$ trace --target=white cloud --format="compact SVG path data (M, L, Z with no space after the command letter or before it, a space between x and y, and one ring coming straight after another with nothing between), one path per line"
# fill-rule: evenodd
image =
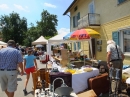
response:
M55 7L57 6L49 3L44 3L44 7L45 6L53 8L57 8Z
M28 12L30 11L26 8L28 8L27 5L24 9L24 7L20 5L14 4L15 7L19 10L26 11L24 12Z
M64 33L70 33L70 29L64 28L60 28L58 31L59 34Z
M8 5L6 4L1 4L0 7L0 9L5 10L9 9Z

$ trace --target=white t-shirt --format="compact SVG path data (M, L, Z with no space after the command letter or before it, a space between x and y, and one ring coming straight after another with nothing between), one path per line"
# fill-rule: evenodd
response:
M116 45L112 44L109 44L107 47L107 52L111 52L110 60L111 59L112 60L116 59L122 59L121 52L122 54L122 52L119 46L117 44L117 48L116 50ZM119 52L119 58L118 58L118 54ZM118 52L117 51L118 48Z

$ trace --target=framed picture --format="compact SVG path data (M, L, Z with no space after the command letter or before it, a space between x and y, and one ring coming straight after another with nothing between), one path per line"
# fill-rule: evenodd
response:
M98 40L97 43L97 45L102 45L102 40Z

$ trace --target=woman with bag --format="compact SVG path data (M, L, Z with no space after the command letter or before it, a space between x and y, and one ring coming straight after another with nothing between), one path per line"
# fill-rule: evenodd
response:
M26 73L25 87L23 91L25 96L26 94L27 96L27 90L26 90L28 82L30 77L30 73L32 73L36 71L37 69L37 65L36 58L33 54L32 55L33 51L31 47L29 47L27 53L28 54L24 56L24 70Z

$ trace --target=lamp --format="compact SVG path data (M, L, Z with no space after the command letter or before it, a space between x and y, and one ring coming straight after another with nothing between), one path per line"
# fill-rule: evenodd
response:
M69 96L70 94L73 90L71 87L69 87L65 84L63 79L59 77L60 78L57 78L54 80L52 86L53 84L53 97L55 97L54 92L54 82L58 79L62 80L62 84L61 87L56 88L55 92L61 97L64 96Z

